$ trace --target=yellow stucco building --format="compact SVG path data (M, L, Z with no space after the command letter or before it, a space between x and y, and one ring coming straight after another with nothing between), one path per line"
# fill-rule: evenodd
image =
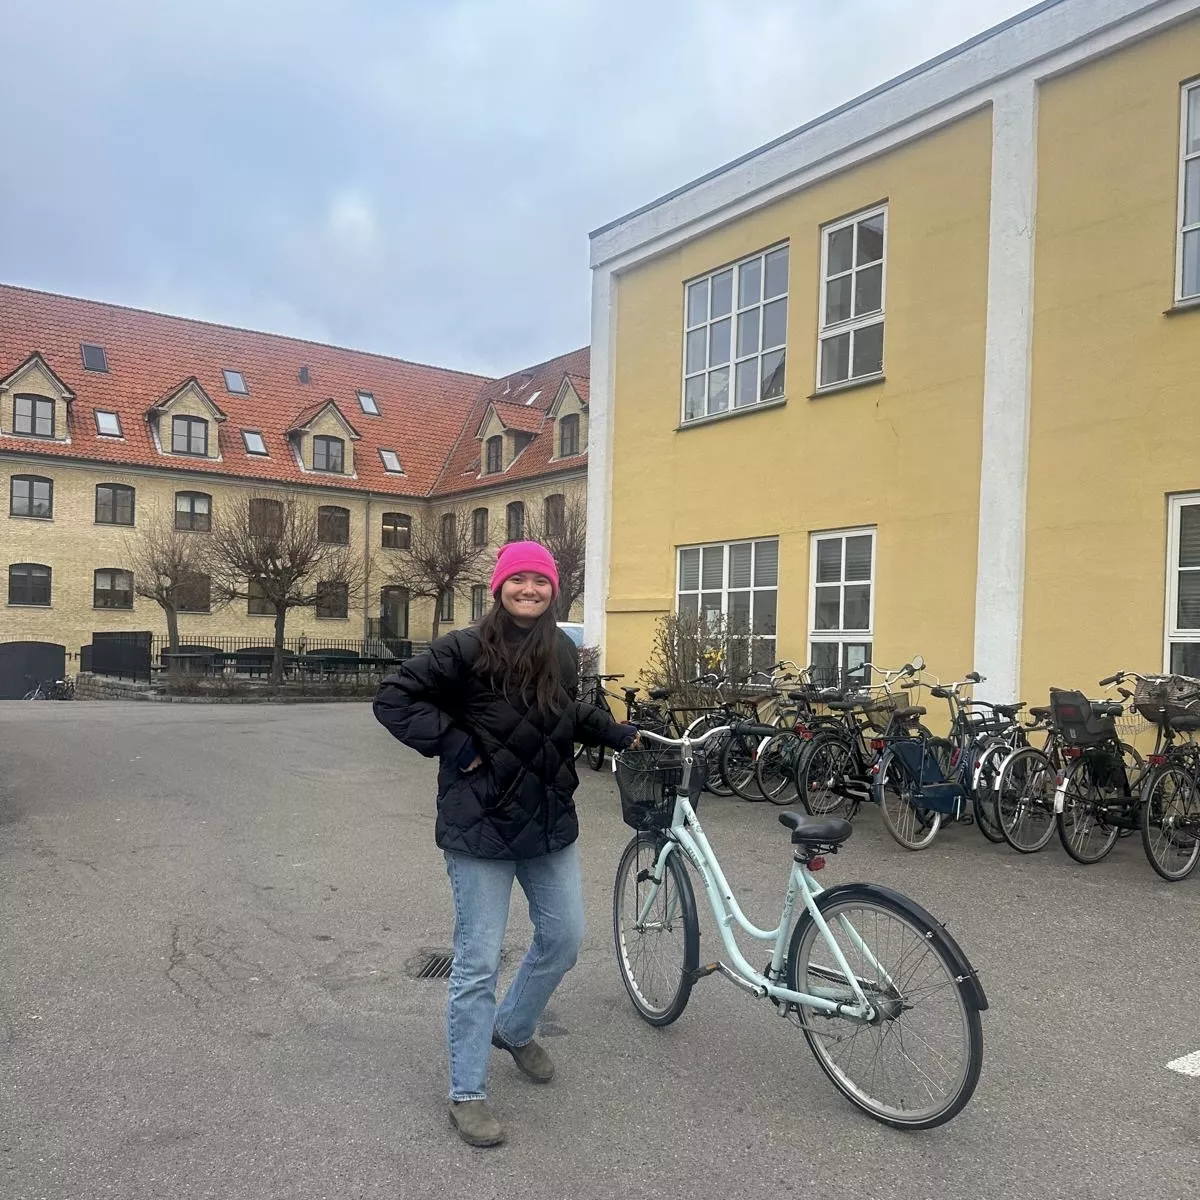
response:
M588 634L605 647L607 668L633 674L647 657L656 619L666 612L709 613L748 623L757 663L784 658L846 671L867 660L894 666L920 652L943 679L980 669L994 697L1044 698L1049 685L1087 687L1116 669L1200 671L1200 415L1193 388L1200 357L1200 3L1061 0L1037 8L592 234L593 344Z

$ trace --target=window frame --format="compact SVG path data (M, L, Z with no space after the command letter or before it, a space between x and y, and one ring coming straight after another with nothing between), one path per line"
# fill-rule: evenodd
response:
M332 545L350 545L350 510L344 506L336 505L319 505L317 511L318 540L321 544ZM323 520L328 524L336 513L340 522L344 517L345 536L333 539L323 535L329 532L328 527L323 532L322 527Z
M97 373L108 373L107 355L104 347L96 343L80 342L82 368L86 371ZM88 350L99 351L101 366L90 365L88 361Z
M493 475L503 473L503 435L496 434L484 441L484 475ZM493 445L497 448L495 458L496 464L493 468Z
M315 618L319 620L345 620L349 618L349 587L345 581L319 581L316 585L315 592L317 601L314 607ZM328 597L335 592L338 600L337 611L329 611Z
M482 619L488 611L488 589L486 585L476 584L471 587L471 619L473 623Z
M46 439L54 439L57 435L57 404L53 398L34 393L20 393L13 396L13 431L16 436ZM21 401L31 401L31 406L29 416L30 428L24 431L18 427L19 416L18 407ZM49 405L50 433L38 432L39 408L43 405Z
M1166 556L1166 577L1163 652L1163 669L1167 672L1172 672L1172 650L1174 645L1200 644L1200 625L1193 629L1178 627L1179 575L1183 571L1200 573L1200 566L1182 569L1179 565L1179 543L1181 528L1181 511L1188 507L1200 507L1200 491L1168 496Z
M681 599L685 596L696 596L696 619L704 618L703 596L719 593L721 598L720 615L727 623L730 615L730 593L749 593L749 625L745 634L734 634L730 636L746 639L746 662L749 669L755 661L755 643L772 643L768 666L777 660L779 633L780 551L781 539L776 533L757 537L733 539L726 541L681 544L676 547L676 564L674 610L677 615L681 613ZM731 552L733 547L751 546L750 583L749 587L730 587ZM773 592L775 596L774 632L754 633L755 594ZM754 583L758 561L758 545L773 542L775 549L775 584ZM704 586L704 551L720 549L722 577L720 588ZM694 551L699 552L696 588L682 588L684 554ZM698 663L698 669L706 669Z
M706 420L752 411L786 400L788 325L790 314L791 259L790 240L786 239L684 281L682 317L680 424L685 427ZM780 301L784 304L783 342L764 348L765 308ZM783 292L766 296L766 259L783 251L787 259ZM739 367L755 362L755 401L745 404L737 404ZM727 273L730 277L730 305L728 313L712 314L713 282ZM744 354L739 351L741 321L752 312L757 312L757 350ZM759 267L758 299L744 304L739 299L742 271L756 263ZM689 371L688 356L689 337L705 329L704 366ZM729 323L728 352L723 360L712 362L713 328L723 322ZM782 377L778 389L765 396L764 360L777 352L781 356L772 372L782 367ZM710 377L722 369L727 373L724 407L713 408L710 401ZM691 290L705 284L705 318L694 323L690 320ZM689 415L688 384L698 379L703 382L702 411Z
M381 636L385 638L408 639L409 633L411 595L408 589L398 585L387 585L380 589L380 598L379 603ZM396 609L402 616L402 628L392 632L383 630L384 613L389 601L389 593L394 594L397 600Z
M208 457L209 447L208 421L204 418L188 414L177 414L172 416L172 422L171 453L193 457ZM203 430L203 449L199 451L190 448L193 440L192 433L196 426L200 426ZM183 450L177 448L177 433L181 423L184 423L187 431L184 441L188 448Z
M207 614L212 612L211 597L211 576L203 573L194 573L193 575L181 577L177 585L175 601L177 613L200 614ZM186 597L188 593L183 589L187 588L191 580L204 580L205 607L184 607L185 600L180 597Z
M574 457L580 455L580 430L581 422L579 413L569 413L559 419L559 458ZM565 435L568 429L573 429L572 449L568 449Z
M242 429L241 433L244 449L247 454L259 457L269 457L269 451L266 445L265 438L261 430L249 429ZM254 448L251 444L251 438L257 438L260 449Z
M381 548L400 550L411 550L412 538L412 518L411 514L395 511L381 513ZM395 538L404 533L403 544L392 544L387 540L390 532ZM395 518L402 518L401 522L393 521L389 527L388 517Z
M1185 225L1187 167L1190 162L1200 160L1200 130L1197 131L1198 150L1189 154L1188 145L1190 100L1192 93L1200 93L1200 78L1181 84L1179 150L1178 195L1177 200L1175 285L1174 294L1176 304L1200 302L1200 289L1194 292L1184 293L1184 248L1189 234L1193 234L1200 243L1200 219L1190 225Z
M438 616L439 624L450 623L454 622L455 592L453 588L445 588L438 597Z
M345 439L330 435L314 435L312 441L312 470L316 472L341 474L345 474ZM338 467L329 466L330 452L335 445L337 449ZM318 451L319 447L324 453L326 466L318 466Z
M127 569L108 567L95 569L93 573L93 609L132 611L134 607L134 588L133 573ZM128 596L128 603L103 603L99 600L101 595L100 580L101 575L110 575L110 586L104 591L111 596ZM119 589L115 585L117 576L124 576L128 583L128 587Z
M212 525L212 495L207 493L187 489L175 492L173 528L180 531L191 532L210 533ZM195 499L204 499L207 503L206 522L202 528L196 526L196 514ZM189 497L190 504L188 509L189 523L185 525L179 525L179 516L182 511L179 507L179 497Z
M356 396L361 410L365 415L380 416L381 414L377 402L374 396L373 392L363 389L356 389Z
M93 410L93 414L97 432L97 436L112 438L123 438L123 428L121 424L120 414L111 410ZM103 429L101 423L101 417L111 417L116 426L116 432L111 432Z
M95 502L94 523L100 525L124 527L134 527L136 522L136 490L133 486L116 483L100 483L95 486ZM101 516L101 489L108 489L111 493L110 502L113 519L104 521ZM117 520L119 496L128 494L129 521Z
M521 500L516 500L508 503L505 510L505 538L506 542L522 541L525 537L526 521L525 503ZM519 527L515 537L513 534L514 514L519 514Z
M247 530L250 536L267 539L280 539L283 535L285 516L283 502L271 497L255 496L247 499ZM272 515L268 522L263 515L268 513Z
M32 607L52 607L52 591L53 569L47 564L28 562L9 563L8 572L8 583L7 602L9 606ZM14 600L13 595L14 571L18 568L27 568L44 573L46 598L44 602L36 599ZM35 577L31 574L27 577L31 580ZM30 585L30 594L34 591Z
M274 617L276 613L275 605L264 597L261 585L257 580L247 580L247 616L263 616Z
M553 493L544 497L543 504L543 522L547 536L561 536L565 529L566 519L566 496L562 493Z
M398 454L395 450L383 448L379 448L378 452L385 471L392 474L404 475L404 470ZM391 465L388 460L389 455L396 466Z
M10 476L9 505L9 516L24 519L50 521L54 520L54 480L48 477L23 473L19 473ZM47 484L49 491L49 511L45 514L39 514L32 511L34 504L33 484ZM31 511L22 513L15 511L15 493L17 481L25 482L31 485L29 492L29 506Z
M859 331L879 325L883 328L884 347L886 343L887 284L890 219L887 200L821 226L819 293L816 368L816 392L830 391L867 381L882 378L884 374L884 352L881 348L879 369L856 375L854 371L854 353L856 336ZM832 235L844 229L854 227L878 216L883 218L883 243L881 259L880 307L865 314L854 315L856 275L862 270L874 267L875 261L859 266L857 261L858 245L857 233L852 234L852 251L851 266L847 272L838 272L837 277L849 277L851 284L851 315L832 324L827 319L829 245ZM850 334L847 377L823 382L825 344L845 334Z
M488 508L481 506L472 510L472 547L483 547L488 546L490 517Z
M811 532L809 536L809 580L807 636L808 661L811 666L815 661L813 649L816 644L834 644L838 646L838 679L827 686L841 686L844 680L850 678L850 669L846 664L846 647L861 644L868 646L864 661L870 661L874 651L877 574L878 531L876 526L863 526ZM854 586L865 582L860 580L847 581L845 577L845 541L855 536L871 536L871 556L869 576L868 623L866 629L844 629L845 601L845 589L847 582ZM839 613L844 626L834 630L816 630L817 596L818 545L822 540L842 540L841 562L838 586L842 589L839 604ZM819 586L828 587L833 583L824 583Z
M234 369L222 368L222 372L227 392L234 395L247 396L251 393L243 372ZM231 383L231 378L236 379L241 386L235 388Z

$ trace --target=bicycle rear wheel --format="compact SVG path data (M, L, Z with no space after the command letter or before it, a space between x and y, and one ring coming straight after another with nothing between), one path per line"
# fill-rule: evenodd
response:
M978 1082L983 1056L981 1016L970 982L959 983L963 955L940 924L921 909L872 886L861 884L833 889L817 898L817 907L853 975L878 1014L871 1022L861 1022L813 1008L799 1008L800 1025L819 1066L842 1094L871 1117L896 1128L923 1129L939 1126L954 1117L968 1102ZM806 909L793 932L788 955L788 988L801 993L854 1002L853 988L812 915Z
M1003 844L1005 840L997 814L995 786L999 771L999 765L1008 747L975 743L970 752L972 758L970 786L973 812L977 826L985 838L994 844Z
M1003 838L1017 852L1029 854L1039 851L1047 845L1055 831L1054 799L1057 779L1056 771L1044 753L1033 747L1026 747L1018 750L1008 758L1001 769L996 785L996 802Z
M1056 825L1060 840L1068 855L1081 864L1092 865L1102 860L1113 848L1119 835L1119 827L1110 821L1108 790L1090 758L1085 754L1072 764L1065 780L1062 811L1056 814Z
M1144 850L1152 868L1163 878L1172 882L1180 881L1190 874L1200 859L1200 791L1196 777L1180 763L1171 763L1159 769L1148 783L1141 814L1141 831Z
M850 815L857 804L848 794L848 785L857 779L857 762L851 746L845 739L831 736L816 740L812 743L799 768L798 789L800 800L809 814L815 816Z
M892 837L904 848L915 851L926 848L933 841L942 823L942 813L917 807L913 799L919 790L912 775L902 761L890 752L885 752L877 778L877 795L885 824Z
M613 921L616 956L622 980L638 1014L651 1025L662 1026L672 1023L682 1014L694 985L699 953L699 926L693 889L680 855L672 851L666 862L663 877L643 922L638 921L639 913L656 886L651 876L662 841L653 834L640 833L627 844L618 865L614 886Z
M725 797L733 795L733 789L729 785L720 768L722 754L726 735L714 739L704 747L707 767L705 778L705 790L716 796ZM688 725L686 733L690 737L698 737L710 730L729 724L729 718L722 713L709 713L698 717Z
M792 803L798 798L797 783L797 765L805 743L794 730L783 730L778 734L766 740L759 748L756 770L756 778L759 787L768 800L780 806Z
M719 766L724 779L737 795L748 802L761 802L766 798L758 783L756 773L757 753L760 736L741 733L732 734L725 740L720 757Z

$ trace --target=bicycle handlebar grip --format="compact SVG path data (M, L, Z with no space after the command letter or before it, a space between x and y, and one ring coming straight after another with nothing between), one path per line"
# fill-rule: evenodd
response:
M1123 672L1119 672L1115 674L1100 680L1099 682L1099 686L1108 686L1120 682L1123 677Z
M763 737L771 737L781 732L779 728L755 722L736 722L733 727L736 734Z

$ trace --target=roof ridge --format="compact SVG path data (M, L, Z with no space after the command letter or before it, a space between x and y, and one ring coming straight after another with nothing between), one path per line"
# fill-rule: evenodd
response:
M331 342L326 342L242 326L222 323L201 318L190 317L132 305L89 299L85 297L0 282L0 292L7 290L58 300L65 300L91 307L127 312L190 325L198 325L222 331L248 334L273 340L374 358L389 362L430 370L484 383L496 382L507 376L491 376L432 364Z

